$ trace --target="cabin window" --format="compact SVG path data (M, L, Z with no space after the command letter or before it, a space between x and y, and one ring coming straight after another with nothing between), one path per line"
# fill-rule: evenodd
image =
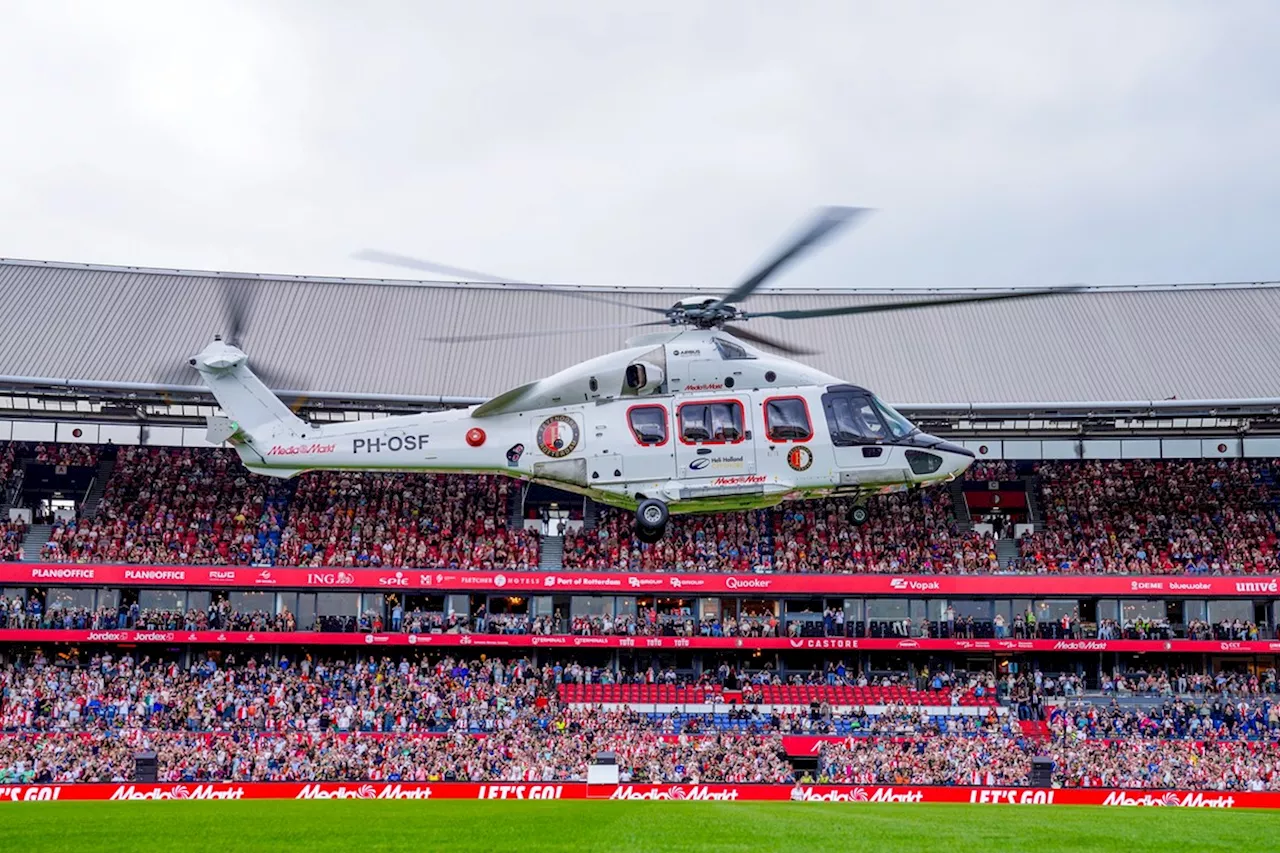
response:
M724 339L714 338L713 342L723 360L740 360L752 358L742 346L735 342Z
M835 394L824 397L824 407L833 443L839 445L880 442L886 438L885 427L869 398L861 395L845 394Z
M768 400L765 405L765 426L768 439L775 442L806 441L812 437L813 432L806 403L802 397L782 397Z
M679 409L679 421L682 440L687 443L734 443L745 439L745 418L742 404L736 401L720 401L715 402L683 404Z
M664 444L668 441L667 424L667 415L665 407L653 405L631 407L628 412L629 425L637 442L645 446L659 446Z

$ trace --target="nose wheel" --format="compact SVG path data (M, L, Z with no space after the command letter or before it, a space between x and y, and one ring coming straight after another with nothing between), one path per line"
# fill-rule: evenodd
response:
M667 506L664 502L654 499L647 499L640 502L636 512L636 536L642 542L652 544L660 541L665 532L665 527L669 518L669 511Z
M858 503L849 509L848 514L848 521L855 526L860 527L866 524L869 518L869 512L864 504Z

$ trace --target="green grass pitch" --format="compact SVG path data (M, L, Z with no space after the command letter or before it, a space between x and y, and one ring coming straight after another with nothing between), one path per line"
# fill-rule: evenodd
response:
M377 853L384 851L677 851L860 851L984 850L1085 851L1239 851L1267 849L1280 831L1280 815L1259 810L887 804L623 802L322 801L40 803L0 804L0 850L22 851L236 853L243 851Z

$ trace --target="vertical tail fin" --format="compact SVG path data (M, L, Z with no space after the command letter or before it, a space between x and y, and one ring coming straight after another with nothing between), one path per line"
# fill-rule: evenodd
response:
M232 423L228 440L234 434L241 433L253 437L299 435L305 432L307 425L292 412L248 367L246 353L217 338L199 354L190 360L191 365L197 370Z

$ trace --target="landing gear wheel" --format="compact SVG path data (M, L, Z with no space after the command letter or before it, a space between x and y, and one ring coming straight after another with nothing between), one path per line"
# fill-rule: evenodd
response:
M665 532L665 527L669 517L669 510L664 502L654 499L647 499L640 502L636 512L636 529L637 537L643 542L651 544L660 540Z
M860 527L867 523L869 517L869 513L865 505L857 504L848 511L848 520L855 526Z

